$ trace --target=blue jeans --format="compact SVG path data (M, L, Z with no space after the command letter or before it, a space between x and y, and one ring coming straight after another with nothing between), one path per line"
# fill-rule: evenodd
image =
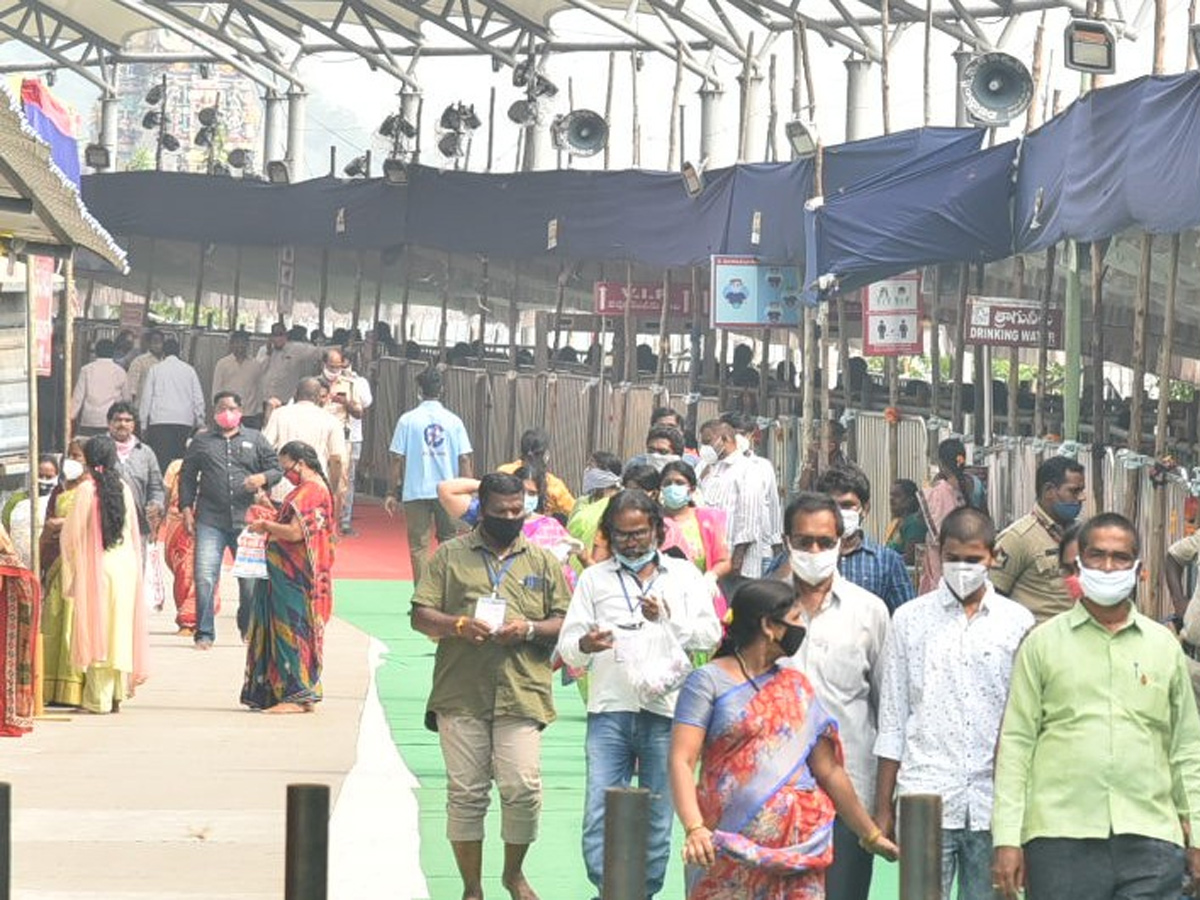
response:
M999 897L992 888L992 840L990 831L973 831L963 827L962 829L944 829L942 833L942 900L952 900L952 888L957 870L959 888L957 895L958 900L995 900Z
M242 528L226 529L197 522L195 528L194 574L196 586L196 624L194 641L215 641L214 600L218 588L224 554L227 548L236 556L237 540ZM237 621L239 630L244 636L248 628L251 605L255 581L250 579L239 579L239 602Z
M603 883L605 799L606 789L614 787L630 787L636 764L639 787L651 791L649 837L647 851L647 898L652 897L662 889L670 852L673 811L668 779L668 757L672 720L646 711L597 713L588 715L586 742L587 776L582 845L588 878L598 889Z

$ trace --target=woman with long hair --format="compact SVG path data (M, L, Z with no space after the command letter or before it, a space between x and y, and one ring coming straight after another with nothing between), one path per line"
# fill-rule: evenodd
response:
M78 487L86 480L90 480L84 461L84 445L87 439L77 438L68 445L63 458L60 481L52 490L48 500L47 515L39 540L41 573L44 600L42 614L43 654L43 700L46 705L77 707L82 704L83 674L72 667L70 653L72 632L74 625L74 600L63 592L63 561L61 553L63 528L78 498Z
M259 582L253 599L247 635L247 659L241 703L254 709L275 713L311 712L322 697L321 678L323 631L332 609L333 530L336 524L332 494L315 449L302 441L290 441L280 448L277 458L292 489L278 507L276 516L256 519L247 526L252 532L268 535L266 555L268 578Z
M509 474L515 473L519 467L526 467L532 472L539 487L539 495L544 498L538 511L557 518L564 524L575 507L575 498L560 478L548 470L550 438L549 434L539 427L524 431L520 440L520 458L516 461L499 466L498 471Z
M806 677L795 669L778 666L779 659L795 654L805 637L801 610L788 583L755 579L744 584L733 597L726 637L712 662L689 675L677 700L669 760L671 788L677 814L684 827L689 900L821 900L824 896L824 872L832 860L835 812L858 834L863 848L894 860L898 851L864 809L843 767L836 722L823 708ZM697 761L701 766L699 786L694 777Z
M661 472L658 498L666 517L676 524L679 536L677 546L710 582L715 598L719 597L717 582L732 572L731 554L726 537L726 515L724 511L713 507L696 506L694 496L698 483L693 466L683 461L674 461L665 465ZM723 598L718 601L717 615L724 616L726 604Z
M74 602L74 619L71 630L70 661L75 670L85 673L81 707L97 715L117 711L122 703L145 678L145 663L148 634L142 587L143 562L134 496L119 474L116 444L107 434L91 438L84 447L84 460L90 477L77 486L77 498L62 531L63 594Z
M981 482L965 470L967 458L965 444L958 438L948 438L940 443L937 450L938 471L930 485L918 494L920 509L927 526L927 551L924 555L918 593L923 594L936 589L941 577L941 560L936 548L941 524L952 511L965 506L971 506L986 513L986 493Z

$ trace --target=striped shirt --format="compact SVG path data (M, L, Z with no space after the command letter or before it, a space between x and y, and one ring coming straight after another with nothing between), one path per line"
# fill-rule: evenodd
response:
M893 550L883 547L864 535L858 548L840 558L839 569L844 578L882 599L891 613L915 596L914 588L903 559Z
M724 510L727 516L727 542L731 548L748 543L740 574L755 578L761 577L764 562L770 559L769 529L770 515L763 493L761 477L746 456L734 453L706 468L701 486L707 505Z

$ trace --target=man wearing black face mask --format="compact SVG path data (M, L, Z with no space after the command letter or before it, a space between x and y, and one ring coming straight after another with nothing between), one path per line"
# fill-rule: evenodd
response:
M426 568L413 597L413 628L439 641L426 721L438 733L448 776L447 831L467 897L482 896L482 842L492 780L496 782L501 798L502 839L506 847L502 884L515 897L535 896L523 875L523 860L536 835L541 802L540 775L540 734L553 717L551 657L570 598L560 563L550 552L527 542L521 532L524 521L524 484L517 476L495 473L484 476L479 485L480 523L475 530L441 545Z

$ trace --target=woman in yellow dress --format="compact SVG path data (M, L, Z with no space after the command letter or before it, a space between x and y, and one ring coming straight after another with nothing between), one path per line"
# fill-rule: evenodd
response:
M42 613L43 655L43 697L46 705L78 707L82 701L83 674L72 669L70 662L70 639L74 620L73 603L63 594L62 581L61 533L67 517L75 505L79 484L89 479L84 462L84 439L77 438L69 444L62 466L62 481L53 491L48 501L47 516L40 539L42 578L44 600Z
M96 715L118 711L121 703L144 678L148 628L142 587L143 565L135 502L132 493L119 474L116 444L107 434L91 438L83 449L90 477L77 488L78 498L64 525L62 534L63 592L74 602L74 619L70 637L70 665L85 674L81 707Z

